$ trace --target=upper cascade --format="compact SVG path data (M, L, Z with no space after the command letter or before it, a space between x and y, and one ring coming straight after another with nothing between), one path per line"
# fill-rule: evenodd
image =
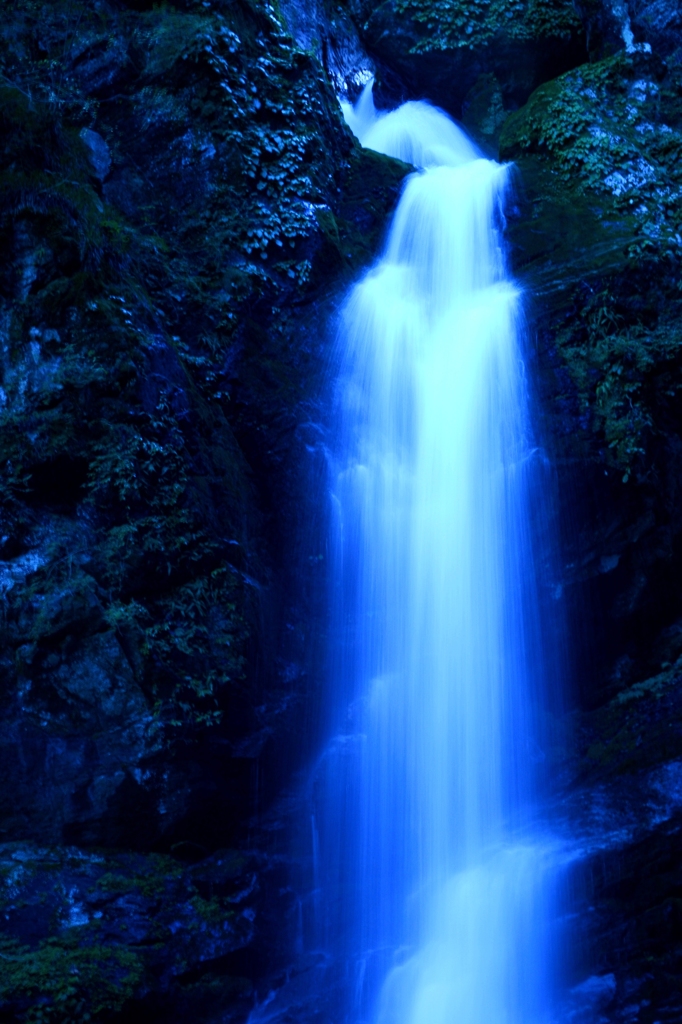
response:
M401 267L404 271L398 286L404 297L411 297L428 305L430 315L441 312L455 301L504 280L505 272L503 256L495 226L495 214L500 208L508 178L506 167L484 158L462 130L443 112L424 101L408 102L388 113L378 112L373 104L371 80L364 89L355 107L343 101L342 106L347 122L364 146L410 163L424 173L411 175L396 213L382 262L383 269Z
M363 146L403 161L421 169L444 165L454 167L467 163L480 157L479 151L463 132L443 112L424 101L411 101L390 112L380 112L376 110L372 96L373 80L369 80L354 108L348 101L341 101L342 110L349 126Z

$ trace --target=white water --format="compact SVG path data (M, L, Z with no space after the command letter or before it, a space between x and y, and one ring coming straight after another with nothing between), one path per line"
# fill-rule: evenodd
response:
M338 399L340 427L333 489L336 513L335 674L338 705L349 709L323 767L315 828L320 830L318 874L326 901L327 939L355 965L355 1001L345 1019L371 1019L380 1024L533 1024L546 1019L551 960L548 922L551 915L546 843L531 834L527 823L533 806L535 729L530 710L541 670L527 486L533 463L521 353L519 293L507 275L499 227L508 170L482 156L447 116L425 103L408 103L387 115L376 114L369 86L345 117L363 144L421 168L407 180L381 260L354 289L344 312Z

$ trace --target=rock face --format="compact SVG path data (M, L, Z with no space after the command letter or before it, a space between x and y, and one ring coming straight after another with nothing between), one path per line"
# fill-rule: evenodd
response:
M532 373L542 413L539 432L555 469L564 557L556 587L570 628L574 696L555 734L573 738L547 753L564 788L557 796L591 851L572 883L584 896L584 930L567 1014L573 1019L665 1021L679 1018L679 916L682 608L680 550L682 267L682 19L674 0L354 0L287 0L279 14L264 0L168 3L2 0L0 90L0 472L1 712L2 955L11 967L0 985L0 1016L9 1021L111 1019L237 1021L288 965L300 904L279 839L294 808L282 804L253 831L251 817L274 803L306 759L319 696L325 577L319 481L324 463L325 386L334 308L348 281L373 259L407 167L360 149L342 123L333 91L354 95L373 70L382 102L427 97L460 118L485 149L519 169L507 227L516 272L528 286ZM322 1007L305 1003L320 964L299 962L281 1012L333 1020L333 989Z
M3 124L2 239L7 258L2 277L2 484L3 708L0 748L6 780L5 835L49 841L136 842L116 803L145 812L145 844L167 834L186 814L201 764L177 766L200 735L224 747L220 760L252 758L275 728L270 722L293 695L273 678L277 631L281 628L276 560L286 508L290 452L304 444L300 423L311 418L325 347L325 295L372 254L405 168L359 149L346 129L320 65L296 47L268 8L184 4L161 9L66 3L6 7L0 114ZM254 670L255 647L265 656Z
M570 827L591 850L572 883L583 892L581 936L577 938L573 1015L580 1019L663 1021L679 1017L679 928L676 910L682 849L679 827L680 793L677 782L682 746L679 724L680 661L679 490L682 431L678 391L682 330L679 283L682 260L679 155L682 144L682 70L672 24L666 39L646 29L645 5L603 5L585 13L591 61L540 86L500 129L500 155L518 165L517 210L508 227L517 269L533 294L529 301L534 330L534 376L543 413L542 434L551 451L561 497L564 567L560 584L573 647L571 655L574 683L573 758L562 764L567 787L562 796L574 808ZM600 1005L577 1007L588 981L599 995Z
M226 995L233 1006L247 1000L251 991L247 978L233 976L216 986L216 968L221 961L253 940L256 879L254 860L234 853L218 853L194 867L187 867L170 857L134 854L101 854L68 847L46 849L19 844L5 844L0 850L2 889L0 893L5 930L0 940L4 963L0 991L5 1018L63 1020L80 1020L120 1011L134 999L160 1003L165 1020L185 1020L200 1007L216 1018Z
M535 87L558 73L584 61L587 54L583 27L570 0L499 0L495 2L472 2L461 0L386 0L383 4L363 9L360 18L366 18L363 34L370 52L393 73L397 72L403 85L413 96L421 94L433 99L459 117L470 90L474 88L482 75L495 74L508 107L522 104Z
M654 53L624 52L574 71L538 89L523 109L511 115L502 129L501 153L516 161L527 190L527 207L510 232L518 263L536 297L537 323L547 350L540 376L552 436L561 460L581 465L574 486L584 490L585 472L590 473L589 494L567 499L579 510L570 544L568 581L604 576L595 590L595 604L608 609L609 624L600 647L604 656L635 659L638 639L648 648L652 631L673 625L677 614L675 550L680 528L678 505L680 429L677 399L681 305L678 285L682 243L679 199L682 194L678 155L682 143L681 70L677 65L666 66ZM584 698L594 701L610 697L627 681L622 670L609 682L585 675ZM564 426L555 415L559 402L564 410Z
M336 295L373 256L407 167L360 149L346 128L321 61L297 45L268 3L1 3L0 152L0 363L0 591L2 595L0 755L0 837L12 846L8 863L32 861L31 876L61 878L59 893L35 882L47 903L34 936L9 910L5 935L13 964L38 955L37 964L16 970L0 993L2 1019L66 1021L118 1011L129 999L174 1003L169 978L185 974L190 995L178 1004L179 1019L203 1019L205 962L220 1006L250 990L224 962L229 953L253 941L252 915L219 935L171 908L190 905L199 890L172 867L245 839L249 819L306 755L298 736L317 699L315 633L324 568L318 549L305 548L299 523L319 515L318 491L305 478L320 470L322 399ZM62 889L79 904L101 900L96 855L73 853L73 845L138 851L115 885L122 901L135 903L139 872L167 877L156 896L130 914L158 920L152 959L138 953L151 939L142 935L118 945L113 932L137 934L124 907L68 931L72 945L86 944L65 1004L55 979L69 959L55 920L66 915ZM280 917L279 880L260 917ZM98 962L115 997L96 995ZM171 936L197 926L197 948ZM22 880L12 899L35 901ZM338 74L350 70L340 47ZM152 849L172 858L150 861Z

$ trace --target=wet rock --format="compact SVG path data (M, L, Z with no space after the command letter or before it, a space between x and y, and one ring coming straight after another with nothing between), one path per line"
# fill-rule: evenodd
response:
M496 153L498 148L499 134L507 115L499 82L494 74L489 73L480 75L464 99L462 109L462 124L474 139Z
M2 694L0 701L0 837L18 842L0 853L0 876L10 880L0 912L1 963L0 1016L9 1021L41 1017L57 1022L114 1016L171 1022L243 1020L267 973L284 968L298 916L290 864L277 856L223 851L253 834L253 811L273 800L310 751L300 723L316 715L325 578L320 530L311 551L302 525L319 517L326 414L322 392L338 292L373 258L409 167L360 149L343 123L333 90L356 91L371 67L347 12L320 10L310 48L298 45L267 3L81 4L60 0L46 8L27 2L3 10L0 99L0 240L8 257L0 270L0 587ZM284 844L280 827L262 843Z
M111 168L111 155L108 147L101 135L91 129L83 128L79 134L87 149L89 162L94 176L101 181L106 180Z
M127 41L118 34L99 34L91 21L89 25L82 25L81 32L73 33L66 27L65 58L70 66L69 70L85 93L99 97L111 96L134 78L134 69L128 54Z
M664 197L680 189L675 160L669 165L669 154L679 146L681 125L677 70L665 66L656 53L621 51L618 55L576 70L538 89L523 108L509 116L501 130L500 153L517 162L521 215L511 211L509 230L514 260L533 293L541 356L533 357L543 416L542 429L560 469L562 504L569 511L561 528L565 539L564 596L570 620L592 650L591 664L577 663L584 701L594 704L605 697L609 663L637 651L677 608L674 562L675 539L681 526L675 513L680 445L676 413L663 412L670 373L681 355L677 343L680 315L675 278L680 259L678 215ZM595 629L585 631L583 606L587 599Z
M632 27L636 38L649 44L656 53L679 62L682 57L682 12L676 0L629 0L629 8Z
M326 319L334 314L330 294L372 257L408 167L360 151L345 127L321 62L297 47L269 6L254 2L239 13L223 4L81 6L59 2L37 16L28 2L3 27L8 47L0 89L2 214L0 230L11 258L2 275L2 473L3 709L0 744L9 798L2 804L6 837L141 847L175 841L226 842L250 813L254 762L294 729L308 675L300 648L304 630L284 628L295 589L280 556L281 538L299 511L306 444L299 432L326 366ZM340 76L362 57L352 25L338 15L338 31L321 14L320 61L336 46ZM296 679L279 681L275 652L303 666ZM324 567L309 563L321 584Z
M357 28L345 6L332 4L325 0L286 0L281 7L285 23L297 45L304 49L313 50L324 66L338 95L354 100L375 70L374 63L367 53L360 39Z
M22 1014L40 1012L55 1020L122 1011L132 1013L136 1002L144 1000L148 1015L158 1011L158 1006L177 1005L164 1019L175 1020L194 1013L209 989L218 1002L226 994L231 1002L249 994L250 982L243 977L236 983L229 958L252 940L256 915L254 907L253 857L222 852L201 867L188 868L170 857L106 852L86 853L71 847L41 847L17 843L0 846L0 945L5 965L0 982L0 1009L7 1020L22 1019Z
M596 3L579 1L576 6L586 27L589 51L596 57L602 57L624 48L628 50L652 50L664 57L675 57L682 43L682 22L678 4L672 0L600 0Z
M389 73L384 86L380 77L379 95L394 101L398 98L429 98L460 118L467 95L482 75L494 75L498 80L506 109L513 109L523 103L539 84L582 62L586 56L585 41L581 24L572 5L559 0L550 4L506 3L473 6L465 3L422 2L418 0L387 0L362 13L362 37L369 51ZM391 84L391 74L400 76L400 82ZM403 95L394 95L402 87Z
M617 987L615 975L610 974L600 976L594 975L588 978L572 989L569 996L566 1019L570 1021L593 1021L598 1018L599 1012L607 1009L614 999Z

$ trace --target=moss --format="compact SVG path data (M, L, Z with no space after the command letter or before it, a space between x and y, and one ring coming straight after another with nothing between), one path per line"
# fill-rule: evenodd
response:
M649 254L677 256L682 219L679 210L682 182L679 169L682 140L675 104L661 104L665 95L657 80L662 72L652 57L651 67L642 66L641 56L621 53L597 64L584 66L538 88L523 109L511 115L505 123L499 144L502 158L519 160L533 153L551 162L551 174L556 187L580 194L607 196L612 202L615 215L634 218L634 236L628 251L635 261ZM666 112L673 114L673 124L667 123Z
M513 155L532 150L544 152L552 156L558 173L566 180L572 170L581 169L580 187L593 187L600 183L607 153L618 156L628 152L626 139L601 134L593 129L624 113L628 84L632 81L636 69L634 59L623 53L599 63L584 66L538 88L523 109L511 115L507 121L501 142L505 155ZM639 116L647 111L641 107L646 100L648 90L644 87L639 105L622 118L621 130L630 124L634 127Z
M133 892L147 899L157 900L181 879L183 872L182 865L169 856L148 854L143 857L122 858L118 861L102 859L93 879L94 887L98 893L120 895Z
M351 153L338 224L341 251L347 266L353 271L375 259L380 249L387 226L386 210L394 204L408 174L413 169L401 162L358 147Z
M672 684L679 679L679 665L676 671L666 671L642 682L634 684L618 694L615 700L618 705L623 705L647 697L660 698Z
M656 443L665 435L677 394L676 378L680 362L680 291L677 283L682 252L681 179L679 156L682 144L676 77L672 72L666 77L654 58L621 53L598 64L584 66L540 87L521 110L509 116L502 129L500 147L503 158L516 160L533 198L527 225L512 228L512 236L535 289L547 294L555 322L555 338L577 394L579 416L587 416L594 432L601 440L598 458L619 471L625 484L633 477L653 480L656 473Z
M0 936L0 954L3 966L0 975L0 1000L5 1003L24 1004L25 1008L19 1018L29 1024L75 1024L99 1018L104 1014L120 1011L136 991L143 975L143 968L139 954L129 949L102 945L82 946L78 936L70 935L59 939L49 939L35 948L24 946L14 940Z
M411 51L419 53L441 50L475 50L488 45L500 35L513 42L570 36L581 28L581 24L571 0L473 0L396 0L396 10L401 14L410 17L422 27L424 34Z
M603 435L605 461L622 472L623 483L627 483L633 471L641 479L655 471L652 442L663 435L679 394L678 378L682 357L682 340L677 319L682 311L678 303L667 309L659 322L647 323L643 317L634 323L629 322L628 301L609 290L603 290L588 297L582 306L581 325L567 324L559 329L557 339L583 400L585 410L590 410L593 426Z
M195 926L199 928L214 927L221 929L235 916L236 911L225 908L224 904L214 898L207 899L200 895L196 895L191 898L191 906L197 920Z
M7 557L35 548L45 510L53 517L53 531L37 572L13 586L7 611L12 660L30 675L45 661L58 629L71 635L70 648L92 629L113 628L158 720L172 733L219 722L231 692L244 691L246 644L257 620L253 580L266 574L250 470L235 434L251 453L272 451L271 424L295 413L314 385L313 358L297 351L294 310L369 259L404 169L384 159L370 189L370 230L356 197L358 167L376 165L354 145L320 65L291 44L269 3L251 2L210 13L201 5L117 11L61 0L52 5L6 3L5 48L0 63L0 238L11 256L0 280L5 343L0 419L1 507ZM111 155L111 171L102 184L92 170L81 130L96 131ZM70 587L72 614L58 628L49 611ZM88 523L78 542L78 569L74 571L72 520ZM36 652L29 664L17 652L29 647Z
M0 1011L11 1020L60 1024L111 1019L111 1015L125 1012L129 1001L169 986L176 976L214 960L245 943L251 931L246 919L239 920L239 896L214 895L193 879L192 870L162 855L119 854L103 851L83 853L72 848L44 848L17 843L0 847L0 908L4 925L0 931ZM210 877L222 894L243 884L230 856L226 879L219 858L209 862ZM236 984L229 974L225 982L226 993L233 993ZM215 976L213 991L221 996L220 979ZM161 964L167 973L159 978Z

